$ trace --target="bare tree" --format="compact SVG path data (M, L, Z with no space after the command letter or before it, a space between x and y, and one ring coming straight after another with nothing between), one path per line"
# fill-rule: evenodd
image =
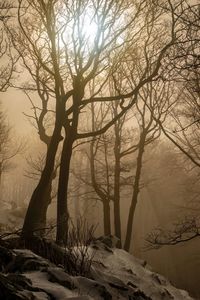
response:
M150 83L145 86L141 91L139 95L143 101L143 103L138 102L137 108L139 115L138 119L139 127L139 135L137 155L136 162L135 174L133 184L133 190L130 208L128 217L127 228L124 246L125 250L129 251L131 242L133 225L134 216L137 204L141 186L142 167L143 165L144 153L146 146L154 142L160 136L161 132L160 128L157 122L155 122L154 117L156 115L158 120L163 123L170 112L170 109L174 103L172 96L173 94L170 88L170 85L161 81L156 82L158 83Z
M169 61L166 61L166 71L165 71L162 79L176 82L176 89L179 89L177 100L177 104L171 113L171 123L174 125L168 128L163 124L159 124L163 132L179 149L188 159L188 163L200 167L199 145L200 145L199 127L200 121L199 99L200 95L200 78L199 74L200 66L200 55L199 50L200 46L199 31L200 27L199 12L199 5L195 4L191 5L187 3L186 7L183 7L180 13L178 22L181 29L181 33L178 38L176 45L174 45L173 50L169 55Z
M91 177L91 184L103 205L104 231L104 235L111 235L111 221L110 204L112 196L111 193L111 187L109 171L108 152L108 143L105 135L100 135L96 144L95 142L95 138L93 138L90 144L89 161L90 165ZM92 131L95 131L101 128L103 124L102 123L97 125L97 122L95 122L95 111L93 103L91 106L92 120ZM96 155L98 151L100 143L104 150L101 160L101 166L97 165L95 162ZM103 111L102 106L99 108L101 116L101 123L105 119L109 111L108 109ZM99 174L102 173L102 164L103 166L103 173L106 179L106 184L99 181Z
M41 175L45 162L45 153L37 153L37 157L28 156L26 160L28 167L25 174L26 177L32 180L38 181ZM46 202L45 200L46 205L46 209L44 211L43 219L42 217L43 222L41 225L42 230L41 230L40 234L43 235L45 234L45 229L47 226L47 211L49 206L56 197L57 196L56 183L56 179L57 173L59 166L59 159L55 164L54 170L52 174L50 184L49 182L49 187L46 191Z
M35 92L31 90L23 89L23 91L26 95L31 105L32 112L34 113L30 114L24 113L26 117L27 117L31 124L37 131L40 139L46 147L47 149L50 143L51 137L51 124L54 122L55 112L49 108L50 96L46 89L45 83L41 81L37 75L35 79L38 89L38 96L39 94L40 105L35 104L33 100ZM28 157L27 161L29 168L26 173L27 177L38 180L40 177L44 167L45 163L46 153L39 154L33 160L33 157ZM57 176L57 172L59 165L59 160L58 158L52 173L48 188L46 189L45 204L43 217L41 219L41 228L46 228L46 215L48 207L56 196L57 192L53 191L53 182Z
M14 134L11 126L9 125L6 114L2 109L1 105L0 107L0 188L1 186L1 181L3 173L5 173L12 169L14 165L13 164L13 160L15 157L23 152L25 148L24 142L22 141L17 142L15 138L14 139Z
M126 165L126 161L124 161L126 157L136 151L139 145L130 143L131 138L130 133L125 123L132 118L126 112L123 117L116 121L112 129L108 132L93 139L90 145L90 153L89 158L91 174L91 184L103 205L104 225L104 234L108 235L111 234L111 217L110 204L113 203L114 211L114 233L119 239L119 247L121 247L121 210L120 206L121 198L121 192L125 190L128 187L132 186L132 176L124 176L125 173L129 173L130 169L130 165ZM101 121L93 119L94 127L94 131L103 126L101 120L105 121L106 118L116 117L120 108L120 102L116 101L104 109L101 109L103 116L99 117ZM95 117L95 113L93 112L93 116Z
M157 228L148 234L146 238L145 239L145 250L149 250L158 249L164 246L175 245L182 243L187 242L200 236L200 221L198 217L185 217L185 218L176 223L172 225L170 229Z
M173 129L166 128L165 124L162 124L158 121L160 127L165 136L171 140L184 156L182 156L182 163L189 173L192 180L192 189L190 185L189 201L183 205L183 213L188 216L182 218L177 224L171 224L170 229L159 228L154 230L147 237L147 248L159 248L165 245L175 245L179 243L188 241L199 236L199 221L198 196L200 157L199 153L200 149L200 136L199 132L200 118L199 110L200 106L199 100L200 94L200 79L199 75L200 63L199 47L200 47L199 31L200 27L199 12L199 4L188 5L181 14L179 21L179 25L182 29L182 33L179 37L174 49L168 69L170 77L164 78L170 81L172 80L176 82L176 86L179 90L177 104L171 112L170 119L173 125ZM197 192L194 190L197 186ZM189 186L188 181L186 186Z
M129 137L126 138L122 137L125 132L125 123L127 120L127 112L123 117L116 121L111 131L93 139L90 145L90 150L89 159L91 175L91 184L103 205L104 225L104 234L108 235L111 234L111 218L110 205L113 201L114 209L114 230L115 234L119 239L121 246L121 238L120 195L122 184L124 188L130 184L130 181L124 179L122 173L126 172L125 163L122 163L122 159L133 152L138 146L125 145L128 141ZM94 131L102 127L106 119L116 117L120 108L120 102L117 101L109 105L104 109L100 108L101 113L99 113L97 119L94 120L95 114L93 110L93 127ZM98 119L99 115L101 115L99 121Z
M18 24L14 28L7 21L7 29L13 44L19 55L33 83L31 88L41 92L45 88L55 103L55 121L52 135L47 152L45 165L38 184L32 196L24 223L23 232L24 236L29 236L35 229L40 227L46 209L45 200L45 194L50 182L54 166L55 158L59 143L63 138L61 134L64 128L64 137L59 176L58 191L58 217L57 241L62 243L65 238L68 218L67 195L70 163L73 145L75 140L97 135L104 132L110 127L130 108L135 104L139 90L145 84L157 76L164 56L169 48L175 41L175 17L174 12L178 6L173 7L170 1L167 2L171 16L172 30L168 31L164 24L163 16L168 14L165 9L161 8L153 1L137 1L133 3L129 1L102 1L97 3L93 1L75 1L70 4L63 1L40 1L18 0L17 19ZM136 57L143 62L143 71L136 81L134 87L130 89L125 86L114 95L107 96L107 83L110 76L115 74L117 66L125 57L127 50L137 49L140 48L140 55ZM85 108L93 102L111 101L123 99L120 112L98 132L80 132L80 117ZM96 29L91 42L91 36L86 31L88 15L89 23L94 22ZM94 95L88 95L88 85L91 80L96 80ZM166 37L165 42L157 42L161 31ZM38 77L40 85L35 84ZM130 74L134 71L129 69Z
M90 150L88 156L91 174L91 180L82 176L79 171L75 174L77 178L93 188L99 199L103 205L104 227L104 234L111 234L111 216L110 205L113 201L114 209L114 226L115 234L120 240L120 246L122 246L121 225L121 205L121 201L124 196L124 191L128 189L127 198L133 188L133 194L129 211L127 229L124 247L129 250L132 237L132 231L134 216L140 190L142 188L141 179L144 151L148 145L154 142L160 135L161 131L159 126L153 117L152 111L162 123L164 122L174 102L172 90L170 88L170 84L160 81L156 83L150 83L141 89L138 97L140 97L133 112L125 115L115 123L113 129L98 137L94 138L90 144ZM99 130L111 115L116 116L121 103L116 101L105 108L101 105L96 115L92 104L92 117L93 131ZM134 130L128 129L127 121L132 122L135 120ZM133 153L136 154L136 162L134 162ZM128 176L123 175L128 172Z
M65 236L66 232L68 215L67 204L67 190L69 178L69 173L70 163L74 141L81 138L92 137L104 132L115 123L117 119L123 115L135 102L137 97L138 91L139 86L144 84L152 79L152 74L154 78L155 67L153 70L150 67L150 75L145 71L147 77L144 81L142 77L139 78L139 83L136 84L132 90L132 91L125 95L121 95L121 90L117 87L116 87L119 95L104 97L91 97L87 100L83 100L83 95L80 90L82 82L80 86L80 78L76 77L74 84L75 89L77 85L77 95L74 95L79 98L79 101L75 101L80 103L80 107L84 107L91 102L120 100L121 98L124 103L124 100L134 94L130 103L124 108L121 105L121 110L115 118L114 118L98 131L96 132L81 133L77 134L78 124L80 113L78 106L73 116L72 127L67 120L64 126L65 128L65 137L63 145L63 150L61 156L60 172L58 188L58 207L57 211L58 213L57 218L58 222L57 233L57 240L58 242L63 240ZM156 23L157 17L161 14L157 12L159 14L154 18L147 19L147 28L152 28L155 20ZM98 67L99 61L98 61L97 65L93 69L93 70L87 78L87 82L94 78L95 72ZM145 29L145 33L148 37L145 47L147 47L149 40L149 35L151 30ZM146 59L151 66L151 61L147 55ZM112 72L112 77L116 72L115 68ZM141 12L141 2L139 6L139 11L137 12ZM123 41L123 46L124 44L128 45L127 41ZM135 33L133 38L131 38L131 44L135 37ZM150 13L148 5L145 6ZM151 22L151 25L149 26L148 22ZM127 28L126 25L122 31ZM115 45L113 50L117 49ZM155 6L154 10L155 14L156 12ZM101 89L101 96L103 91ZM142 34L141 30L138 31ZM151 10L153 8L151 4ZM97 57L99 59L99 53ZM102 82L105 84L105 81ZM115 38L115 42L117 41ZM152 39L150 43L152 43ZM117 48L119 48L118 44ZM135 23L135 16L134 21ZM113 28L113 22L112 25ZM121 62L121 56L120 59Z
M4 28L5 23L10 17L9 12L13 7L13 6L10 1L5 0L0 3L0 61L1 65L0 70L0 92L5 92L9 86L10 84L11 78L12 80L13 71L15 71L15 65L18 59L13 55L11 46L11 42L8 35L6 34L5 27Z

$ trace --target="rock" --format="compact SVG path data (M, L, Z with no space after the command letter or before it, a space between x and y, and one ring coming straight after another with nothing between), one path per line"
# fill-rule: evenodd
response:
M169 282L162 276L156 273L152 273L152 278L158 283L163 286L166 286Z
M89 279L84 277L79 276L74 278L74 282L76 287L82 291L82 293L87 294L85 295L89 294L92 298L96 299L100 299L98 298L101 297L104 299L109 300L116 299L114 298L113 298L111 293L110 293L108 288L102 283L96 280Z
M46 261L40 257L32 253L31 251L27 250L16 250L14 251L15 255L13 258L12 262L8 264L7 268L7 272L13 272L11 273L18 272L22 272L39 270L43 270L47 268L49 266L48 265L47 261Z
M11 262L13 258L13 254L12 251L11 251L8 249L4 247L0 246L0 271L3 271L7 265Z
M175 299L173 295L171 295L169 291L166 289L164 289L162 293L161 291L161 299Z
M59 267L28 250L10 250L1 244L0 249L0 259L3 273L0 273L0 299L4 300L48 300L52 299L85 300L98 300L102 299L109 300L113 299L128 300L152 300L156 299L175 300L193 300L186 292L177 289L172 286L169 281L159 274L149 271L143 261L135 258L124 250L116 248L110 248L114 245L112 237L103 237L96 240L94 244L99 250L95 250L95 257L90 270L89 278L84 275L78 276L72 276L63 268ZM56 246L56 252L62 255L63 248ZM45 243L46 248L49 243ZM54 257L55 251L52 251ZM52 245L49 249L52 250Z
M118 284L111 282L107 283L112 287L116 289L124 291L128 291L129 289L125 284L121 285L123 284L119 285Z
M125 269L126 272L132 275L135 275L133 271L131 270L133 269Z
M128 299L131 300L154 300L151 298L146 296L143 292L139 291L134 292L131 296L130 294Z
M71 276L67 274L64 270L60 268L50 267L47 271L49 275L49 280L52 282L56 282L60 284L65 287L66 287L71 290L75 288L74 283L74 282Z
M31 259L29 260L24 262L24 266L23 264L22 270L23 272L27 271L31 271L42 270L40 271L46 270L46 269L48 265L45 261L39 260Z
M6 238L0 239L0 245L6 248L7 249L11 249L18 248L19 244L22 248L22 245L21 245L19 237L11 237L13 238L9 237L11 238Z
M68 300L91 300L92 298L88 296L79 296L77 297L70 297L66 299Z
M96 241L100 241L102 243L106 246L110 248L116 248L119 242L119 239L116 237L112 235L107 235L109 236L102 236L95 240L94 243L94 245Z
M17 279L18 275L11 275L7 276L2 274L0 274L0 299L5 300L28 300L32 299L37 300L43 300L48 299L50 300L49 296L45 293L37 288L32 288L31 283L28 279L21 275ZM27 289L31 288L35 292L33 292Z
M24 289L29 289L31 287L32 289L32 284L31 280L27 278L23 275L19 274L15 274L9 273L11 274L8 274L6 278L12 282L14 284L19 286Z

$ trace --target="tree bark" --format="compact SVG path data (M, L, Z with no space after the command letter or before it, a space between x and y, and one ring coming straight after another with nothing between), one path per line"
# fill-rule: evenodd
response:
M107 199L101 203L103 203L103 210L104 226L104 235L111 235L111 227L110 212L110 203Z
M104 235L110 235L111 233L111 228L110 209L110 199L108 198L108 194L107 196L104 191L102 191L96 181L95 170L95 159L93 151L94 143L94 139L91 143L90 148L90 169L91 173L92 185L96 193L99 197L102 203L103 207L103 217L104 231Z
M70 132L69 132L67 136L65 138L61 155L60 169L59 176L58 188L57 203L57 225L56 242L61 245L66 244L68 232L68 221L69 217L68 208L68 200L67 202L69 178L70 170L70 163L72 155L72 150L74 139L74 138Z
M116 137L115 146L115 164L114 183L114 222L115 234L118 239L119 237L119 240L118 247L121 248L121 224L120 205L120 161L119 154L120 156L119 149L119 145Z
M133 192L130 208L129 213L127 227L126 236L124 245L124 249L127 251L129 251L131 242L132 232L134 216L140 190L139 186L140 184L141 173L142 167L142 162L144 150L145 146L146 132L147 131L143 130L140 136L139 148L138 150L137 163L135 177Z
M45 197L44 206L44 207L42 211L43 215L41 217L41 226L42 230L40 232L41 236L44 236L46 231L47 221L47 212L48 208L51 203L52 197L51 199L52 187L52 179L53 181L52 177L49 184L49 188L48 186Z
M59 107L57 112L55 126L54 130L47 152L46 160L45 165L40 178L39 182L32 195L26 214L22 230L22 238L29 238L31 235L36 234L40 235L40 230L44 225L44 215L45 217L48 205L47 204L48 200L46 196L48 193L49 187L51 183L52 176L54 169L55 159L59 143L62 139L61 135L62 123L62 107Z
M57 227L56 242L61 245L66 244L67 240L68 232L68 221L69 217L68 208L68 189L70 169L70 164L72 155L73 145L74 142L77 138L77 132L79 117L79 106L84 95L84 88L83 79L80 74L74 77L73 86L74 90L73 97L73 107L74 105L73 114L71 125L69 120L65 119L63 123L65 130L65 137L62 150L61 157L59 177L58 187L57 204Z
M1 191L2 177L2 163L0 161L0 191Z

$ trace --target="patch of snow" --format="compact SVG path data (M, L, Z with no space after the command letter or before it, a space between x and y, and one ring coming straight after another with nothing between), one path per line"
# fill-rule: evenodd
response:
M49 299L48 295L44 292L35 292L21 291L19 296L24 295L25 297L29 296L31 300L34 295L34 300L49 300Z
M95 260L101 263L101 267L98 267L98 264L93 264L93 275L98 279L102 281L107 281L112 280L113 277L119 279L124 284L132 283L134 285L141 291L142 291L149 297L155 300L165 299L166 300L173 298L179 300L191 300L191 298L186 291L180 290L172 286L169 281L162 276L149 270L149 269L144 267L144 262L134 257L124 250L115 248L116 249L112 249L113 253L108 252L100 248L96 253Z
M91 275L91 279L80 276L71 276L62 269L48 262L48 266L45 272L39 271L29 271L22 274L32 281L33 286L41 289L41 292L34 292L37 300L48 299L48 294L57 300L63 300L67 299L76 300L89 300L93 299L98 300L106 299L121 300L127 300L129 296L137 298L136 294L141 295L140 299L144 299L148 297L153 300L192 300L188 293L173 287L167 279L151 270L145 261L138 259L121 249L115 248L110 248L104 244L100 242L84 249L87 254L86 259L92 258ZM38 258L35 260L45 260L29 250L15 250L15 254L24 256L27 258ZM78 247L71 250L76 252L78 258L81 253Z
M17 255L22 254L24 257L29 258L37 258L42 259L41 257L31 251L32 250L26 249L14 249L14 251Z
M76 291L72 291L62 286L57 283L53 283L48 281L48 274L45 272L35 271L37 272L31 272L23 274L23 275L31 280L34 287L37 287L45 291L49 294L53 296L56 300L64 300L70 298L68 297L78 296L78 292Z

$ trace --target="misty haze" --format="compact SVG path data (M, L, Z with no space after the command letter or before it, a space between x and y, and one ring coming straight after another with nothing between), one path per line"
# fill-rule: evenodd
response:
M197 1L187 0L100 0L0 0L0 237L0 298L9 300L28 299L108 299L200 299L200 238L200 51L200 6Z

